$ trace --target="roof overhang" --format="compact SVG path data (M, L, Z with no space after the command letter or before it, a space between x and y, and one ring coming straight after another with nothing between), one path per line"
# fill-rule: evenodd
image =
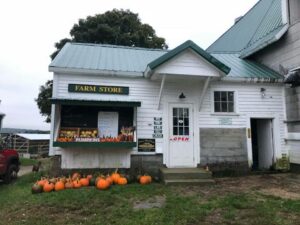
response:
M230 72L231 68L230 68L217 59L201 48L193 42L189 40L188 40L174 49L165 54L160 57L149 63L144 73L145 77L150 78L155 72L155 70L164 64L180 54L189 49L190 49L197 54L202 58L208 63L212 65L224 76L226 75Z
M123 71L105 70L94 70L78 68L66 68L49 66L48 68L49 72L52 72L62 74L78 74L83 75L81 74L90 75L99 75L108 76L132 77L132 78L143 77L143 73L141 72Z
M139 107L141 106L141 102L135 101L108 101L81 99L67 99L51 98L51 104L71 105L92 106L104 106L113 107L111 106L118 107Z
M255 44L250 46L250 47L244 49L241 53L240 58L244 59L255 53L264 48L275 42L276 42L281 39L281 38L287 31L289 27L289 24L285 24L278 32L277 34L270 39L268 39L264 42L260 43L259 41L259 44L255 46Z

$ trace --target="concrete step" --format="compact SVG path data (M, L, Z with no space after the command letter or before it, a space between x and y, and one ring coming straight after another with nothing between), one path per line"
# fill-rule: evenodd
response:
M212 177L212 173L209 171L204 170L200 168L163 168L159 171L161 171L162 179L165 180L184 179L211 179Z
M163 182L167 185L178 185L182 184L195 185L210 185L215 184L215 181L212 179L168 179Z

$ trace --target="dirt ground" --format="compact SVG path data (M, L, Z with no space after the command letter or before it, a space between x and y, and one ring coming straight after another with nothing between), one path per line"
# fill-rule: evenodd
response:
M208 197L230 193L242 193L259 192L266 195L271 195L276 197L280 197L284 199L300 200L300 174L286 173L281 173L277 174L270 174L247 176L240 177L220 178L215 178L216 185L209 186L205 186L200 188L196 186L191 186L188 190L184 187L176 187L178 193L185 195L193 195L197 193L202 194Z

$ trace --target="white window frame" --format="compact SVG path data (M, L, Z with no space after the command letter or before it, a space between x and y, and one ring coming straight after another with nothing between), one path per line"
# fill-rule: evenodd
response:
M238 116L239 111L238 110L238 91L233 89L221 88L213 88L215 89L211 89L210 98L212 99L210 100L211 106L211 114L214 115L218 115L218 116L222 115L227 116L229 115L234 116ZM215 103L214 98L214 93L217 92L233 92L234 94L234 112L215 112L214 103Z

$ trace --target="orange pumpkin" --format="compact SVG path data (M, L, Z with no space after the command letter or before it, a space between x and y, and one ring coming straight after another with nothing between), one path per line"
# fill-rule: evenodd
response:
M40 179L42 180L37 181L37 184L43 187L45 183L49 182L45 179Z
M63 181L60 180L56 182L54 187L55 191L60 191L65 189L65 185Z
M73 181L73 187L76 188L81 188L82 185L81 184L78 178L77 180Z
M97 189L104 190L108 189L110 187L110 183L105 179L104 178L100 178L99 180L98 178L97 186L96 184Z
M117 182L118 185L126 185L127 183L127 179L124 177L120 177Z
M87 179L91 180L90 179L94 176L90 175L87 175Z
M45 192L49 192L53 191L54 187L54 184L49 182L46 182L43 187L43 191Z
M142 185L147 184L148 184L152 182L152 180L151 176L145 175L141 176L140 176L139 180L140 184L144 184Z
M113 183L113 181L112 177L108 175L106 178L106 179L109 183L111 186Z
M66 181L68 182L65 183L65 189L72 189L74 187L73 183L70 179Z
M113 181L113 183L118 184L118 179L121 177L119 173L115 172L111 175L111 177Z
M87 178L81 178L80 180L80 184L83 186L89 186L89 179Z
M75 172L74 174L73 172L72 179L73 181L81 178L81 175L79 173Z

